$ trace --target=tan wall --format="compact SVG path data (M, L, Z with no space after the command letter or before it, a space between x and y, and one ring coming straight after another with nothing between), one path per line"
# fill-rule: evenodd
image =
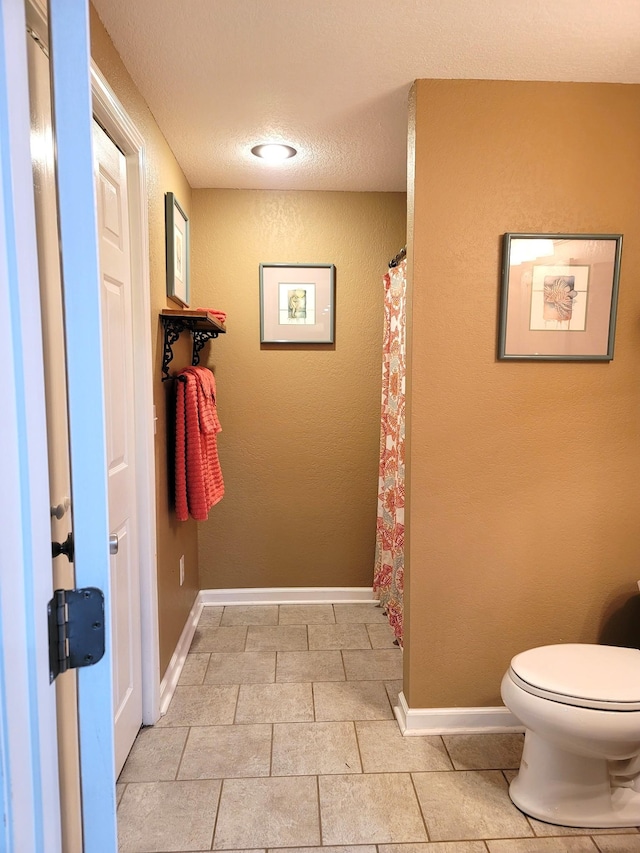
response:
M191 189L145 102L132 81L94 9L90 7L91 47L92 57L144 139L146 151L150 254L152 340L153 344L154 398L157 413L156 458L158 581L161 676L165 670L173 653L198 590L197 545L195 522L179 523L169 505L167 431L167 406L171 404L172 382L161 383L162 336L158 316L162 308L175 306L166 298L164 196L166 192L174 192L188 216L191 210ZM186 339L175 347L176 363L185 364L189 358L188 343ZM185 554L185 584L179 587L179 558Z
M381 280L390 259L405 243L406 198L405 194L194 190L192 200L192 284L195 303L227 311L229 333L208 345L209 363L217 376L219 412L223 430L219 438L219 450L227 494L198 528L201 587L362 586L372 583L377 488L383 288ZM337 269L336 347L259 345L259 262L334 263Z
M409 216L414 234L411 275L413 299L408 587L409 595L405 689L411 707L482 706L500 704L499 683L512 655L532 646L565 641L637 641L640 618L632 635L615 631L617 610L636 593L635 582L640 575L640 366L640 205L640 86L424 80L415 89L415 198ZM501 236L505 231L624 233L615 357L612 363L516 363L495 361Z

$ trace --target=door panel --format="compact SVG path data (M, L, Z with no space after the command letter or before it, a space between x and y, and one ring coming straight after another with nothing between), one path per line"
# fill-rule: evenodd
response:
M119 773L142 723L142 693L139 575L137 558L135 440L133 381L133 359L131 273L126 166L125 157L95 121L93 125L94 163L97 201L101 288L104 384L105 391L107 460L110 534L118 537L118 552L111 559L112 627L116 772Z

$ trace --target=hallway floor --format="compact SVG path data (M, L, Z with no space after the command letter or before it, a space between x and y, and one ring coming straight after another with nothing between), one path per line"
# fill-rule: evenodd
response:
M520 761L522 735L487 735L402 738L391 708L402 685L401 656L381 609L370 604L205 607L168 713L154 727L141 730L117 784L120 850L124 853L177 853L181 851L262 851L286 848L292 853L322 846L325 853L635 853L640 851L638 829L583 831L552 826L527 818L510 803L507 787Z

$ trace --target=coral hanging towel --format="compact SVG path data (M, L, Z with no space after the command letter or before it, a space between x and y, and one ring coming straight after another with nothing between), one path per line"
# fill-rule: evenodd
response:
M189 516L200 521L207 519L209 509L222 499L224 492L224 484L217 451L217 435L221 430L216 408L216 391L214 375L207 368L191 367L179 371L177 375L176 402L175 481L175 497L176 513L179 520L186 521Z

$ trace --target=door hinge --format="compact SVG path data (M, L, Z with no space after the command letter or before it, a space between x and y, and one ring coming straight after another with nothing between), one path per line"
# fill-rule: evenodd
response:
M100 589L90 587L70 590L55 590L53 599L48 603L49 647L50 683L61 673L69 669L90 666L100 661L104 654L105 644L104 595Z

